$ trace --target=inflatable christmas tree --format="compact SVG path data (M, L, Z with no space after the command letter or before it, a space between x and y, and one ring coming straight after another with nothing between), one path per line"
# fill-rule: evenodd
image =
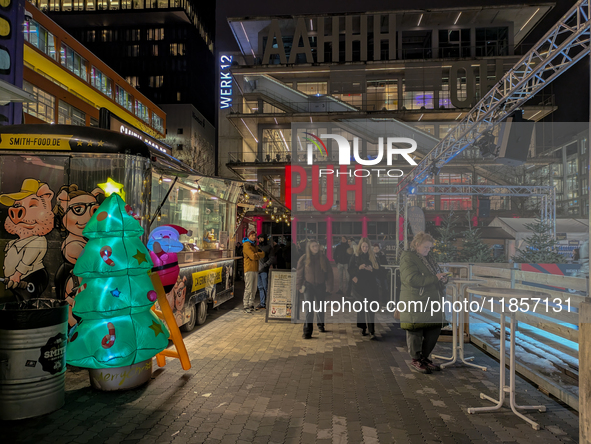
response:
M169 333L165 325L150 309L158 297L148 274L153 265L148 251L139 238L144 230L126 209L126 205L118 194L111 194L96 211L84 230L83 235L89 239L73 270L74 275L82 279L72 312L81 319L70 334L67 350L67 363L75 366L95 369L123 367L149 360L168 346Z

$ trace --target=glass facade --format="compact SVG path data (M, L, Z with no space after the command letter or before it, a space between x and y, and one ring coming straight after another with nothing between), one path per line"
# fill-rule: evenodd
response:
M55 40L54 35L49 32L35 21L31 19L24 22L24 40L28 42L50 57L55 60L56 56Z
M82 111L76 108L61 100L60 99L58 109L58 123L61 124L73 125L84 126L86 125L86 114Z
M48 123L55 123L55 97L26 81L23 81L23 89L35 96L36 102L23 103L23 111L28 114Z
M112 80L105 75L99 70L96 67L92 66L91 73L91 84L98 90L112 99Z
M88 81L88 62L76 52L74 51L66 45L62 43L60 50L60 61L62 65L79 77L85 81ZM97 89L101 90L102 89L93 84Z

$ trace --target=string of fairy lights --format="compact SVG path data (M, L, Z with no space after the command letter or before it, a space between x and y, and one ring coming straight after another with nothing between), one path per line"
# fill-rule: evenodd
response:
M286 223L287 226L290 226L293 219L290 211L275 200L267 193L262 193L262 205L260 205L266 215L270 215L271 220L276 223ZM243 188L238 200L238 204L250 204L251 200L250 194ZM240 226L248 211L247 207L242 207L242 211L237 213L236 227ZM252 205L256 207L256 203L252 203ZM259 193L255 195L259 198Z

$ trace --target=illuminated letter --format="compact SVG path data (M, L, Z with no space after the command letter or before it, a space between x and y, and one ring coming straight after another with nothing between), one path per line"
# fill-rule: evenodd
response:
M285 168L285 199L286 207L291 210L292 208L292 194L298 194L305 190L307 183L307 175L305 170L302 166L296 165L287 165ZM300 179L300 183L296 188L292 188L293 173L299 174Z
M327 183L326 188L327 191L326 196L326 203L322 204L320 202L320 196L321 192L319 172L319 166L315 165L312 168L312 196L313 204L314 208L318 211L327 211L331 209L333 205L334 183L333 175L329 175L326 179ZM328 166L332 168L332 164Z
M347 211L347 197L348 191L355 191L355 211L363 211L363 179L360 177L355 177L355 183L351 185L347 183L347 178L345 173L347 169L345 166L340 166L341 173L342 175L340 179L340 211ZM354 170L359 170L362 168L358 165L356 165Z

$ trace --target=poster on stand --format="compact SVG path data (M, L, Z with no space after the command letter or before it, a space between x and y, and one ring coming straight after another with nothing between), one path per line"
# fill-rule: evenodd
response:
M266 323L269 319L276 320L284 320L291 321L292 317L292 287L294 286L295 274L288 270L276 270L272 269L269 274L268 298L266 308Z

